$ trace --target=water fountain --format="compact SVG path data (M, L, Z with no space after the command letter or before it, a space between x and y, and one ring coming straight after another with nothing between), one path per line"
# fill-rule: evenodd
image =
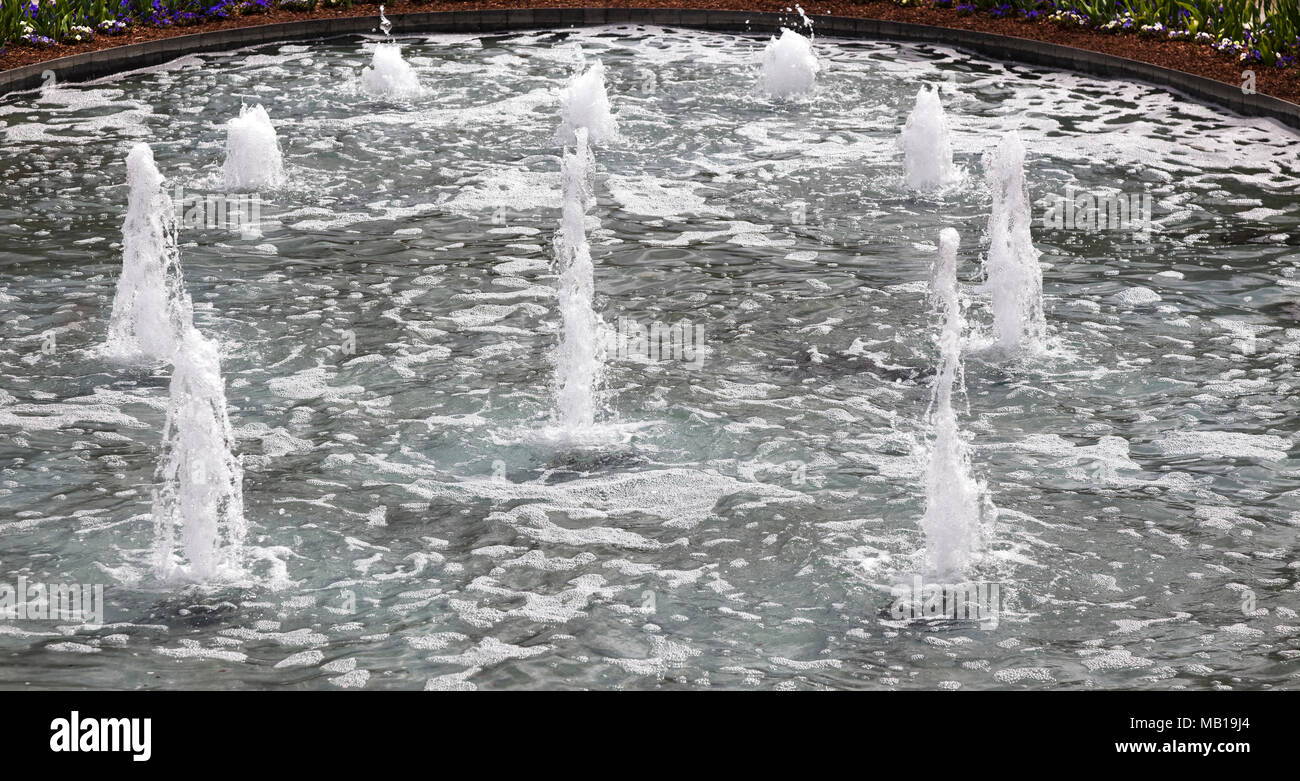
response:
M374 96L392 99L409 99L422 94L422 88L414 69L403 59L399 44L389 42L376 44L370 66L363 68L360 78L360 86L363 91ZM388 23L383 32L387 35L391 29L391 23L381 14L381 26Z
M242 467L233 452L235 440L227 414L225 387L216 346L192 328L186 332L175 357L167 416L163 436L163 454L155 476L158 483L153 504L154 538L154 571L158 579L203 582L228 579L240 575L242 550L246 529L242 497Z
M806 96L813 91L817 74L821 67L809 39L787 28L782 28L780 36L771 38L762 53L759 86L760 93L776 99L792 99Z
M145 144L136 144L127 155L128 206L123 228L123 270L116 289L108 335L103 354L110 359L130 363L170 361L185 332L192 327L192 306L184 284L177 245L175 205L164 188L164 179L155 164L151 149Z
M258 190L265 187L278 187L284 180L282 156L275 130L264 107L260 104L252 107L242 106L239 116L228 121L227 128L226 158L223 167L224 184L227 190Z
M669 676L706 687L1101 688L1289 685L1289 671L1270 661L1296 616L1241 611L1242 584L1270 583L1297 506L1274 489L1296 471L1296 413L1279 389L1295 375L1282 341L1293 325L1294 249L1295 136L1139 85L1007 68L975 55L880 41L865 45L815 39L823 64L815 107L756 98L730 65L752 60L770 37L617 27L431 38L424 96L413 108L340 93L337 73L371 64L350 38L262 45L99 82L4 98L0 161L14 185L3 189L0 298L12 336L0 345L0 536L53 582L93 573L119 588L102 629L1 634L0 677L47 685L132 686L165 665L169 684L423 687L425 679L494 688L566 686L579 678L625 688L661 688ZM225 329L152 352L177 366L170 400L152 372L106 370L78 354L86 310L113 298L119 270L101 223L64 207L105 209L125 187L111 164L144 107L166 112L169 180L239 104L190 100L217 82L253 94L295 75L266 107L302 141L272 229L254 246L198 233L181 281L166 199L146 148L131 159L132 188L119 307L163 314L125 329L132 342L189 331L187 286L202 321ZM1057 239L1051 283L1070 315L1052 323L1050 372L991 366L989 293L1024 337L1021 300L1001 295L996 260L1030 258L1023 182L1042 175L1098 195L1141 182L1158 204L1223 191L1152 245L1116 229ZM1026 168L989 157L995 216L968 198L909 197L893 154L911 106L880 112L879 98L951 75L962 88L963 125L1004 127L1012 107L1034 107L1021 132ZM856 574L879 586L898 576L948 584L980 579L1035 598L998 632L931 620L875 625ZM617 155L592 141L610 102L595 92L594 52L631 77L643 63L661 86L619 103ZM649 345L657 326L703 322L711 337L705 362L671 350L601 354L615 316ZM159 445L156 507L137 490L139 455ZM551 143L563 84L570 119L567 149ZM916 408L919 349L938 374ZM220 594L160 594L196 580L222 585ZM917 266L934 267L932 304L918 289ZM521 624L555 627L537 642L521 641ZM795 195L812 220L777 214ZM580 46L590 53L580 75L566 54ZM1032 272L1028 311L1043 311ZM988 260L988 288L968 279ZM972 242L989 224L994 249ZM939 92L955 129L953 93ZM257 590L226 601L232 584Z
M598 61L585 71L572 78L561 94L560 105L561 125L556 134L555 142L564 145L574 145L576 141L576 130L582 127L587 130L587 143L597 146L611 142L619 136L617 122L611 113L606 87L604 64Z
M1045 346L1046 326L1042 300L1042 274L1038 252L1033 245L1031 234L1031 212L1024 174L1025 150L1018 134L1012 130L986 160L986 179L992 194L992 209L988 224L990 246L984 267L985 287L991 298L996 347L1006 354L1038 352Z
M926 509L921 523L926 539L927 563L934 573L941 577L959 575L981 545L982 488L972 476L968 447L959 429L953 404L954 388L961 384L961 358L965 326L956 273L959 238L955 229L945 228L940 235L940 247L931 282L931 292L935 311L942 323L939 339L939 361L934 382L929 421L934 433L925 476Z
M556 358L556 400L559 424L569 436L580 434L594 425L598 390L602 373L602 345L599 337L600 321L593 307L594 287L594 270L585 228L586 212L592 200L590 173L593 159L587 140L587 128L581 127L575 130L574 151L564 150L561 171L563 198L561 226L554 237L553 245L560 276L557 289L558 304L562 320L562 335Z
M562 323L562 337L556 353L555 386L557 421L567 438L580 438L594 427L604 360L604 341L601 337L601 319L594 309L594 271L585 226L587 211L594 199L591 187L591 172L594 165L591 145L610 141L618 137L618 128L609 106L602 63L597 62L570 80L560 97L561 126L555 133L556 141L574 149L563 149L561 162L562 202L561 225L553 240L554 257L559 273L557 296Z
M904 155L905 178L907 187L914 190L928 190L945 186L957 180L959 176L952 159L952 148L944 112L938 91L922 86L917 94L915 105L907 120L900 140Z

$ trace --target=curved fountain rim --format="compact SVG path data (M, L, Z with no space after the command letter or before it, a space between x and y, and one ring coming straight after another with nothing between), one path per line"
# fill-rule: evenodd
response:
M1143 81L1246 116L1269 118L1300 131L1300 105L1262 94L1243 94L1241 87L1143 62L1057 44L978 31L856 17L810 16L817 35L845 39L899 40L945 45L972 51L995 60L1009 60L1106 77ZM0 95L40 88L52 73L56 81L79 82L164 63L191 54L234 49L266 43L367 34L374 32L374 14L362 16L313 19L227 29L176 36L67 56L0 72ZM771 34L790 24L790 14L696 9L596 7L592 8L522 8L395 14L391 17L397 33L479 33L585 27L621 24L642 24L736 33Z

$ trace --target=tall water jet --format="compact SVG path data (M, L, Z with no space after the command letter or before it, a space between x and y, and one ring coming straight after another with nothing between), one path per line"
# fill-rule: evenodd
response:
M418 96L423 91L413 67L403 59L399 45L392 43L379 43L375 48L370 66L363 68L360 79L360 85L362 90L374 96L395 99L404 99Z
M242 467L233 452L235 440L227 413L225 390L217 347L194 329L188 330L176 354L163 440L163 455L154 478L158 484L153 503L155 575L161 580L185 580L199 582L229 579L242 572L242 548L246 532L242 498Z
M123 269L116 290L104 355L112 359L136 364L170 360L186 331L192 328L192 305L184 284L177 245L175 205L164 187L164 177L159 172L148 144L135 144L127 156L128 205L123 227Z
M556 415L560 427L568 437L580 436L595 425L598 393L603 373L604 345L600 335L601 321L594 309L594 268L586 233L586 213L593 201L591 174L594 163L591 146L617 139L618 125L611 113L605 83L603 64L599 61L571 79L561 94L560 105L561 126L556 131L555 140L564 146L561 163L562 213L560 227L553 240L554 255L559 274L557 297L563 333L557 350L555 379Z
M574 145L576 141L576 131L580 128L587 129L587 144L600 146L618 138L618 125L611 111L606 89L604 65L597 60L591 67L572 78L561 93L560 104L561 126L556 134L555 142L564 145Z
M901 143L904 153L904 166L907 187L914 190L928 190L944 186L957 180L958 174L953 162L953 154L946 119L938 91L922 86L918 92L913 110L908 117L901 138Z
M821 67L809 39L787 28L782 28L780 36L771 38L762 54L759 87L759 91L770 97L780 99L792 99L811 93L815 85L816 76Z
M931 282L932 301L942 324L938 342L939 360L934 382L929 420L934 435L926 471L926 508L921 523L926 539L927 562L934 573L942 577L960 574L982 543L982 489L972 476L968 447L959 429L953 404L954 388L961 383L961 360L965 324L956 276L956 261L959 238L955 230L948 228L941 231L939 252Z
M558 422L563 430L571 435L590 429L595 423L596 400L603 367L599 317L594 310L594 270L585 228L586 212L592 200L590 175L593 159L588 142L588 128L580 127L574 131L574 150L563 150L561 169L563 200L561 225L553 240L556 262L559 267L558 300L562 323L562 335L556 358L555 386Z
M260 104L253 107L241 106L240 115L227 122L226 158L223 167L224 184L227 190L258 190L262 188L280 186L284 181L282 156L276 132L264 107Z
M1039 262L1040 254L1033 245L1031 235L1031 212L1024 174L1025 151L1018 134L1013 131L1008 133L986 162L986 180L992 195L992 208L988 229L991 243L984 267L986 288L990 293L997 346L1005 353L1036 352L1043 348L1046 338L1046 326L1042 298L1042 272Z

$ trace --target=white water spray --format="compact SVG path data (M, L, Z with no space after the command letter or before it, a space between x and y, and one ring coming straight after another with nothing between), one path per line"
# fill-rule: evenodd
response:
M813 31L814 22L806 13L800 4L795 3L794 9L799 16L804 25L808 31L810 39L815 38L815 35Z
M901 143L904 153L904 166L907 187L914 190L929 190L950 184L958 179L958 173L953 163L953 153L945 116L938 91L923 86L918 92L914 108L908 117L901 138Z
M421 94L422 89L415 71L403 58L399 46L394 43L380 43L375 48L370 66L363 68L360 79L361 90L374 96L395 99L403 99L415 97Z
M226 159L222 169L226 190L256 190L266 187L279 187L284 181L282 156L276 132L264 107L260 104L254 107L242 106L239 117L227 121Z
M576 132L580 127L587 130L587 143L594 146L600 146L618 138L618 125L611 111L606 89L604 64L598 61L589 68L571 79L562 92L560 100L560 112L562 123L556 134L555 142L564 145L574 145L576 141Z
M242 498L242 467L233 452L235 441L227 413L225 390L217 348L194 329L188 330L176 355L170 390L170 400L163 437L163 455L156 474L158 485L153 501L155 575L161 580L182 580L200 582L231 579L242 573L242 551L246 528Z
M562 153L561 173L563 202L561 224L552 242L559 273L557 296L562 322L562 338L557 350L555 386L557 419L561 429L570 438L588 433L594 426L604 362L604 344L601 335L601 321L594 309L594 268L586 233L586 212L594 200L591 185L591 173L595 163L590 146L617 138L618 128L609 108L602 63L598 62L570 80L561 96L561 126L556 133L556 140L566 146Z
M936 312L943 321L939 338L939 362L935 377L929 421L934 433L926 474L926 508L921 523L926 539L927 563L938 576L959 575L982 545L982 488L972 476L968 447L959 430L953 403L954 388L961 384L961 358L965 327L956 274L956 261L959 238L955 230L948 228L941 231L939 252L931 284L931 290Z
M782 28L780 36L771 38L762 54L759 87L759 91L770 97L780 99L791 99L808 95L813 91L817 74L821 67L809 39L787 28Z
M575 149L563 151L562 168L563 206L561 226L553 241L556 261L559 266L558 300L563 332L556 359L556 399L559 424L568 435L577 434L594 426L598 391L603 368L599 317L594 310L594 270L585 228L586 211L592 200L590 175L593 159L587 140L587 128L578 128L575 132Z
M997 347L1007 354L1042 351L1046 340L1046 326L1042 298L1042 272L1039 262L1040 253L1033 246L1031 234L1031 212L1024 174L1025 151L1018 134L1013 131L1008 133L986 162L986 177L993 199L988 229L991 244L985 263L985 287L990 293Z
M170 360L186 331L192 328L192 306L184 284L177 245L175 207L164 186L164 179L156 166L149 146L142 143L134 146L127 156L128 206L123 228L123 270L117 285L104 355L110 359L133 363L146 363Z

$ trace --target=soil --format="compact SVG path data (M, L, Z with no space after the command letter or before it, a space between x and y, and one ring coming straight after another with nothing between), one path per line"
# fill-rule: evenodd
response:
M1046 21L995 18L984 14L960 14L953 9L900 6L887 0L817 0L801 3L808 14L869 18L989 32L1066 45L1087 50L1114 55L1195 74L1229 84L1240 85L1246 66L1206 46L1187 41L1157 40L1130 34L1109 34L1085 29L1071 29ZM0 71L73 54L180 35L313 18L377 16L377 4L356 3L352 8L321 8L314 11L281 10L182 27L159 28L137 27L120 36L100 36L83 44L61 44L46 50L14 45L0 53ZM495 0L431 1L391 0L385 3L388 15L439 11L496 9L515 7L592 7L590 0L528 0L524 3ZM620 0L609 7L665 7L784 12L794 5L791 0ZM1254 65L1258 92L1300 104L1300 68L1279 69L1271 66Z

